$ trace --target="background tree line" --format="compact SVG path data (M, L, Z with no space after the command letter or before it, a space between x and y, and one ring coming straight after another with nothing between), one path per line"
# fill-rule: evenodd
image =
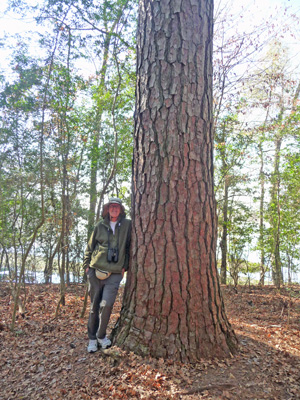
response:
M54 271L60 272L61 304L64 300L65 283L82 280L81 263L88 235L99 217L103 202L108 195L118 195L130 207L130 192L135 75L135 35L137 2L129 0L94 2L90 1L48 0L33 8L24 3L18 7L11 1L11 9L27 15L33 14L42 29L30 34L10 38L1 44L11 48L10 58L1 74L0 114L1 127L0 148L0 248L1 270L10 281L16 299L21 284L35 271L43 271L45 281L50 282ZM278 17L241 28L237 21L247 15L232 13L230 2L221 1L215 5L214 66L215 186L218 203L219 232L218 257L222 283L238 284L241 272L259 272L262 285L267 271L271 271L274 284L280 286L283 282L282 268L287 267L289 282L299 266L299 179L300 165L299 142L299 69L282 40L287 37L299 37L298 18L287 10L278 12ZM253 251L260 256L254 262L250 255Z

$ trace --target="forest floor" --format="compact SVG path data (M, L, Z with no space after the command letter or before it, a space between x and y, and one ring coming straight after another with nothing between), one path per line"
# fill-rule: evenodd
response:
M86 333L87 311L84 318L80 319L85 289L84 285L72 285L67 288L66 305L62 307L58 318L54 318L56 308L59 298L59 287L55 285L27 285L26 290L26 313L24 317L18 317L14 334L9 330L12 308L12 301L8 285L0 282L0 399L160 399L234 399L238 400L253 399L300 399L300 286L287 287L277 290L273 287L238 287L236 291L229 287L222 287L228 317L239 340L239 352L234 357L222 360L201 360L198 364L188 365L161 359L143 358L121 350L117 347L91 354L86 353ZM122 291L120 290L110 325L114 327L121 305Z

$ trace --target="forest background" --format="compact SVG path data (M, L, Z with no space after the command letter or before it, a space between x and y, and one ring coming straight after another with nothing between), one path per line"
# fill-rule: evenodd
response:
M100 214L103 203L110 194L122 198L130 215L130 188L134 122L135 94L135 34L138 4L135 0L95 1L42 0L37 2L10 1L8 13L1 17L14 16L13 24L30 23L30 29L16 34L5 34L1 40L0 113L0 279L9 280L15 296L18 282L36 280L50 282L57 271L63 300L66 283L83 280L82 259L87 240ZM221 283L237 285L243 277L262 284L272 282L278 287L285 282L299 282L300 236L300 190L299 105L300 80L299 57L300 48L299 1L272 2L272 9L265 8L263 14L254 0L242 6L224 0L215 2L214 65L215 188L218 205L219 236L217 253L220 270Z

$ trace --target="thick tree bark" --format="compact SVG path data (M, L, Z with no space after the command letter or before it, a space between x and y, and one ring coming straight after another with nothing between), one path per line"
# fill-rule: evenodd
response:
M116 336L117 345L141 354L187 361L196 361L203 357L226 356L236 349L236 339L225 314L218 279L216 263L216 207L213 189L212 88L212 64L213 0L145 0L140 2L138 36L137 81L137 92L133 178L133 224L131 265L125 290L124 303Z

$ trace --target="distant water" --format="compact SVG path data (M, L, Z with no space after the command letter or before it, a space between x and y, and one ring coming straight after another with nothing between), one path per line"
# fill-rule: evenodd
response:
M40 272L27 272L25 275L25 283L36 283L40 284L45 283L45 280L44 273L39 271ZM82 275L78 280L78 277L73 275L71 272L69 275L70 281L70 283L82 283L83 281ZM60 282L60 275L56 273L55 273L53 274L52 275L52 280L51 282L55 284L59 284ZM0 281L6 281L8 277L8 271L0 271ZM125 276L121 282L121 285L125 283L126 279ZM65 275L65 279L66 281L66 277Z
M254 284L259 282L260 278L260 273L256 272L254 273L245 274L241 273L239 275L239 283L243 283L248 279L249 279L251 284ZM294 283L300 283L300 272L291 272L291 282ZM273 284L272 279L272 275L271 271L267 271L265 275L265 283L266 285ZM288 269L286 268L282 268L283 277L284 283L288 283ZM229 278L229 274L228 272L228 276Z
M39 271L37 272L26 272L25 277L25 283L36 283L40 284L45 283L44 273ZM240 273L239 276L239 284L244 284L248 280L250 280L250 284L255 284L259 282L260 278L260 274L257 272L255 273L244 274ZM72 273L69 273L70 283L83 283L83 278L81 275L79 278ZM292 283L300 283L300 272L291 272L291 279ZM55 272L52 276L52 283L56 284L60 284L60 275ZM265 274L265 284L272 284L272 275L270 271ZM0 281L8 280L8 271L0 271ZM288 268L282 268L283 275L284 279L284 283L288 282ZM121 283L121 284L125 284L126 280L126 274ZM229 272L228 277L229 279ZM66 275L65 278L66 281Z

